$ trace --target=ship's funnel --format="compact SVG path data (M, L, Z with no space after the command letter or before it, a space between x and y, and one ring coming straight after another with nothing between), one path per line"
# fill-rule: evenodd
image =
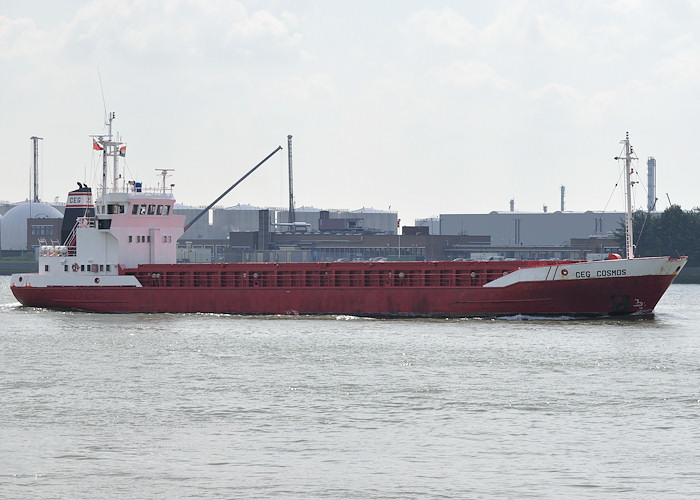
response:
M61 232L61 240L64 244L69 245L74 243L67 240L74 228L77 218L82 217L94 217L95 213L93 204L91 188L78 182L78 188L68 193Z

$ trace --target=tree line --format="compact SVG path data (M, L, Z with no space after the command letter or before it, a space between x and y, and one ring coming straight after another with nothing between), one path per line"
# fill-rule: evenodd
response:
M654 256L672 256L685 255L689 257L688 266L695 267L700 266L700 209L696 208L690 211L683 211L679 205L672 205L660 214L638 211L633 214L633 241L635 245L635 256L639 257ZM615 233L615 237L620 243L621 248L625 249L625 235L623 224Z

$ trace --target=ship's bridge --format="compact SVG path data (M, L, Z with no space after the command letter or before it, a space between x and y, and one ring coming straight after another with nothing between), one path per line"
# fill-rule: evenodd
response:
M174 214L173 209L175 200L171 193L119 192L107 193L95 202L95 217L78 217L67 246L42 248L41 257L46 259L61 258L61 271L82 273L84 268L92 272L96 269L107 269L114 273L118 266L129 268L144 264L164 264L175 263L177 241L184 232L184 216ZM78 270L73 269L73 264L77 266ZM47 259L45 266L50 265Z
M96 201L96 213L102 216L116 214L123 214L155 216L167 216L171 214L175 200L172 194L168 193L149 193L137 192L131 193L124 192L120 193L108 193Z

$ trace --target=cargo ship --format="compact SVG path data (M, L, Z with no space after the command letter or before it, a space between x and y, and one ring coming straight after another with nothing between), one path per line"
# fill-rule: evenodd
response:
M176 263L176 243L185 231L185 216L175 214L172 187L166 189L167 170L162 170L163 182L160 190L147 192L136 182L125 183L118 173L118 160L126 147L111 136L113 112L107 122L109 134L93 137L94 148L102 151L103 166L101 196L93 202L91 189L83 185L68 194L62 244L41 245L38 274L14 274L11 279L11 291L23 306L53 309L110 313L220 313L250 315L347 315L375 317L584 316L650 314L688 260L686 256L633 258L630 176L634 154L627 137L622 142L626 176L626 259L612 253L605 261L532 261L522 260L474 261L259 263ZM113 160L112 188L108 188L109 158Z

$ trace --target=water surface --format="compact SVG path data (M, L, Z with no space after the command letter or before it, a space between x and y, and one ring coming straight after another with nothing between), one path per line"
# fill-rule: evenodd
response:
M116 315L58 312L19 307L9 291L9 277L0 277L0 443L0 498L159 498L514 498L531 497L682 498L700 494L700 285L672 285L652 320L584 320L558 319L372 320L349 317L293 318L190 314Z

